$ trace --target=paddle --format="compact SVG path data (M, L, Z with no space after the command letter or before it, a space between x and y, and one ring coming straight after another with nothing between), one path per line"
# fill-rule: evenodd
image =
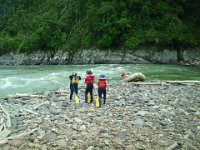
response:
M88 95L87 103L90 103L91 101L91 96L89 92Z
M99 108L100 106L99 96L97 96L95 102L96 100L96 108Z

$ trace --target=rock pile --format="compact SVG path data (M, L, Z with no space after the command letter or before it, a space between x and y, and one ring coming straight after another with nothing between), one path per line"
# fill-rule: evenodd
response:
M73 101L71 102L68 101L69 95L64 89L59 89L55 91L49 91L42 93L17 95L4 98L0 101L2 108L0 106L0 149L39 149L43 150L48 149L73 149L98 150L107 149L111 150L118 149L122 149L131 150L136 149L140 150L145 149L154 149L158 150L167 149L191 149L196 150L200 149L200 85L189 85L137 85L130 83L120 83L109 86L108 91L107 104L98 109L92 104L87 105L85 104L75 105ZM79 96L82 102L84 102L84 88L80 88ZM10 118L10 127L9 124L8 114ZM94 89L96 95L96 89Z

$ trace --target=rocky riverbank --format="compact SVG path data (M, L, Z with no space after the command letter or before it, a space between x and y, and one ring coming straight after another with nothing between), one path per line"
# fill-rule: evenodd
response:
M111 150L120 149L132 150L136 149L140 150L145 149L149 150L153 149L158 150L187 149L196 150L200 149L200 84L191 84L193 85L183 84L137 85L130 83L119 83L111 85L108 89L108 93L107 104L97 109L93 104L89 105L82 104L77 106L73 102L67 102L69 95L68 90L60 89L43 93L27 94L12 96L0 99L0 103L4 109L10 114L11 126L7 128L6 124L9 122L8 115L0 108L0 114L1 118L0 131L2 130L0 137L0 143L6 143L0 146L0 149L39 149L43 150L62 149L96 150L107 149ZM83 103L84 99L84 87L80 87L79 97ZM94 88L95 96L98 94Z
M15 53L10 53L0 56L0 65L55 65L78 64L149 64L153 63L168 64L174 64L191 65L200 66L200 56L199 49L189 50L183 50L179 53L174 50L164 50L160 51L150 50L118 50L114 51L108 50L104 51L99 49L95 50L89 49L91 50L81 50L73 54L66 52L62 51L58 51L54 53L46 52L36 52L31 54Z

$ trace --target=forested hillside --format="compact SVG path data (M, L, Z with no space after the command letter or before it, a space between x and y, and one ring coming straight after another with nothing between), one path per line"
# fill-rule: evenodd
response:
M81 49L97 48L102 49L134 49L142 47L148 47L161 49L166 48L181 50L182 48L189 47L194 47L200 45L200 3L196 0L0 0L0 55L9 51L31 53L35 51L49 51L54 52L58 50L63 50L72 53Z

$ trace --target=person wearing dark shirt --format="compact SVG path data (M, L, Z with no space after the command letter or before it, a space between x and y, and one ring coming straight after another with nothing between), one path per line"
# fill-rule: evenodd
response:
M126 75L123 71L121 74L121 77L125 77Z
M69 76L70 82L70 100L72 100L73 93L76 92L74 93L78 94L78 83L80 79L81 81L81 77L76 74L78 73L73 73L73 74Z

